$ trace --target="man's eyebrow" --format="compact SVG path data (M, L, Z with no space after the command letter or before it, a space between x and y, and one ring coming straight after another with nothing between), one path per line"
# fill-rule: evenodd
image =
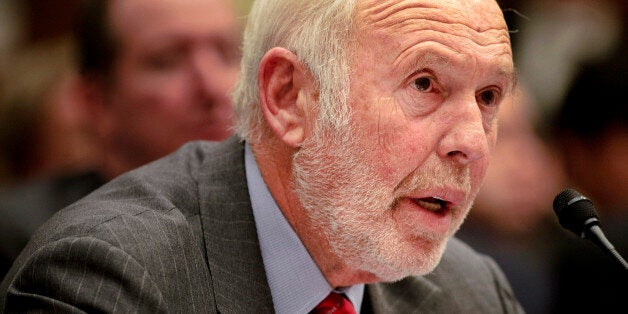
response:
M430 50L422 54L417 58L413 58L413 60L408 64L404 60L409 53L410 52L405 51L400 54L393 64L396 67L401 67L408 70L413 71L424 69L427 65L438 64L442 65L446 65L450 63L450 59L445 56L434 51Z
M517 87L519 80L519 72L516 68L508 67L501 67L498 72L499 75L503 77L508 81L510 85L509 87L511 91L515 89Z
M450 63L450 59L447 57L437 53L433 51L428 51L428 52L424 54L413 62L416 68L423 67L428 64L435 64L446 65Z
M393 64L397 68L401 67L405 72L406 71L414 72L422 70L431 65L446 65L450 64L450 58L432 49L431 48L409 62L403 60L412 53L410 50L403 51L395 60ZM518 84L519 76L518 70L509 65L500 65L497 70L497 74L499 77L503 77L503 80L508 83L510 90L514 89Z

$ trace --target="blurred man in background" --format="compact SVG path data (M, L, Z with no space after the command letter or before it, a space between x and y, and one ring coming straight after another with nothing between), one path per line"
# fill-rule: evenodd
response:
M95 0L86 2L77 29L80 78L72 90L78 98L101 152L101 159L94 163L99 165L90 172L52 178L0 192L0 209L4 218L0 221L0 251L2 262L0 277L4 274L32 233L41 223L59 209L75 201L117 175L168 154L187 141L198 139L220 141L231 135L232 111L229 94L235 82L239 68L239 38L240 28L235 6L228 0L115 0L111 1Z
M209 0L161 1L143 0L99 2L92 4L101 8L88 12L78 32L81 53L80 68L86 82L86 102L92 106L94 128L103 142L104 160L100 172L108 179L173 151L185 142L195 139L222 140L231 135L232 109L229 99L229 94L238 73L239 57L239 30L234 9L227 0Z

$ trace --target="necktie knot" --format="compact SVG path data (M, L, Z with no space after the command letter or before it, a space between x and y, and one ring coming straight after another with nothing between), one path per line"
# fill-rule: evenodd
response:
M342 294L331 292L325 299L310 312L310 314L356 314L355 310L352 303Z

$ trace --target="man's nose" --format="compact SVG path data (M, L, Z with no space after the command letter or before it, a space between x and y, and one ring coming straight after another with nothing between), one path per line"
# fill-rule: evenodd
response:
M235 73L237 73L233 65L225 62L217 53L207 49L194 52L192 58L192 74L200 91L206 96L214 100L228 100L230 91L235 83Z
M491 130L485 128L484 119L482 112L474 96L461 99L452 104L444 114L449 116L443 119L449 124L439 144L438 153L442 158L451 159L461 163L466 164L485 157L489 151L489 133Z

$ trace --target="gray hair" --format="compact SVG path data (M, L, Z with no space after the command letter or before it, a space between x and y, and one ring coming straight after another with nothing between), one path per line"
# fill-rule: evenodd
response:
M242 139L252 142L257 142L268 133L261 109L257 81L259 63L266 52L275 47L284 47L297 55L300 61L308 67L319 89L319 118L316 123L327 128L337 128L348 123L348 114L347 101L349 90L349 74L348 55L349 41L352 37L353 19L355 0L258 0L253 4L243 39L243 54L241 64L241 76L233 95L233 100L236 117L236 132Z

